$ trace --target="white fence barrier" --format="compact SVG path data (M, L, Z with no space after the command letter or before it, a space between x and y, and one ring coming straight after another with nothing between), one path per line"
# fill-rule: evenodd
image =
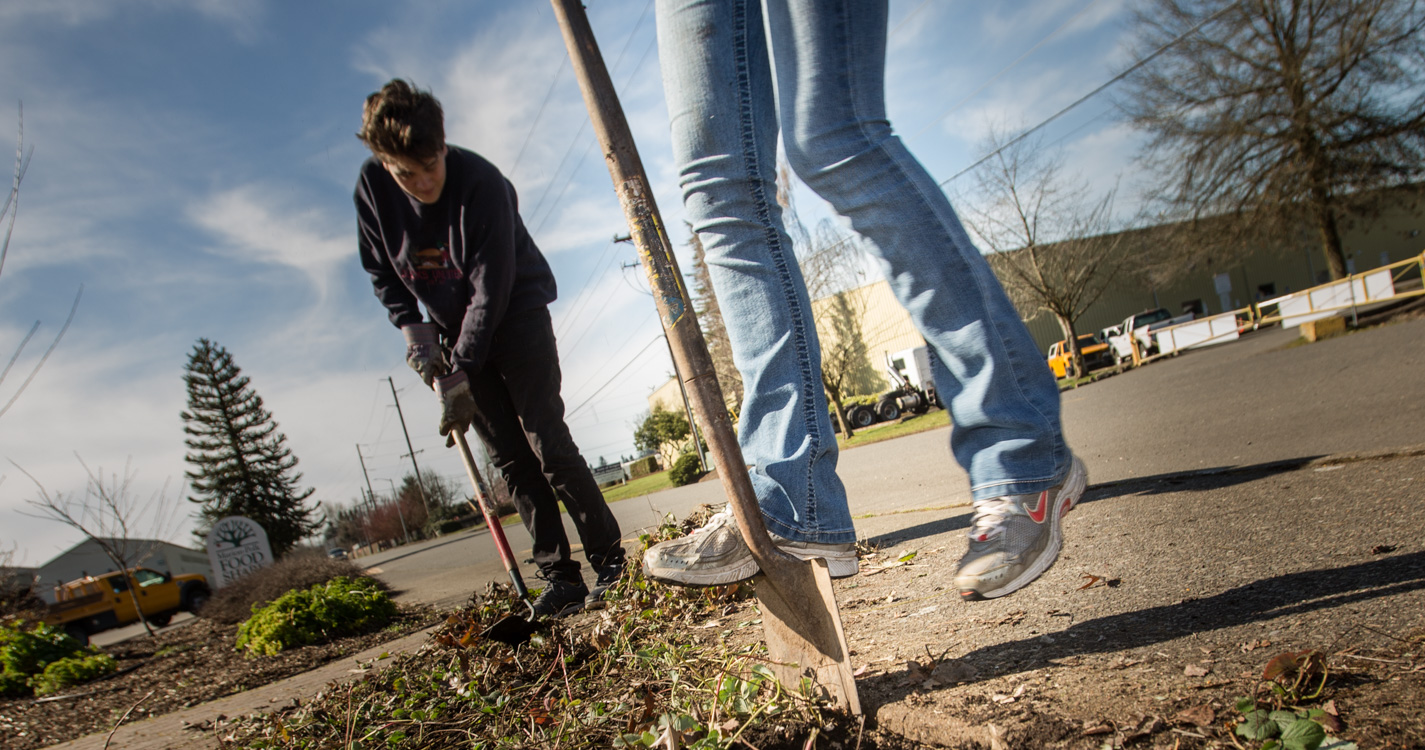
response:
M1282 327L1291 327L1337 314L1341 310L1365 304L1383 301L1395 296L1395 288L1390 268L1383 268L1378 271L1363 274L1271 300L1276 304Z
M1154 337L1159 355L1165 355L1190 348L1222 343L1237 339L1239 335L1237 311L1227 312L1181 324L1155 332Z

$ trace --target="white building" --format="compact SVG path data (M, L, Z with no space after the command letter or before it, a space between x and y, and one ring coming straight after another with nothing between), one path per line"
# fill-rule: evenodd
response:
M166 541L133 539L126 540L106 539L105 542L114 544L131 565L173 574L197 573L211 579L211 566L206 552L183 547ZM118 569L94 540L87 539L38 567L36 593L47 601L54 601L54 586L88 575L101 575Z

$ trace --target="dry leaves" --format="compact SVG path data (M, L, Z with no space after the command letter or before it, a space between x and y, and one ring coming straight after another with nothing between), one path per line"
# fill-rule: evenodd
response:
M1199 727L1207 727L1213 724L1216 718L1216 712L1210 704L1205 704L1180 711L1174 718L1177 723L1188 724Z

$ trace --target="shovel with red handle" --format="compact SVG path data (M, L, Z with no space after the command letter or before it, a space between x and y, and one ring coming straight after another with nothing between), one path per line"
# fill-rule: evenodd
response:
M489 627L482 635L487 638L516 646L527 641L532 634L543 626L536 619L529 594L498 516L494 511L493 501L479 472L463 432L455 428L452 433L476 495L476 500L516 594L529 610L529 616L508 615Z

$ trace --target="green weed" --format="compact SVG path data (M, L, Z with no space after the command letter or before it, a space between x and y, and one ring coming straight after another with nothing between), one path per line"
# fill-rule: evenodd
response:
M1354 743L1346 742L1328 736L1328 730L1339 731L1340 723L1334 715L1319 707L1300 705L1321 698L1330 675L1325 656L1316 649L1280 653L1269 661L1264 669L1256 696L1240 698L1235 705L1242 718L1235 724L1235 734L1245 739L1261 750L1356 750Z

